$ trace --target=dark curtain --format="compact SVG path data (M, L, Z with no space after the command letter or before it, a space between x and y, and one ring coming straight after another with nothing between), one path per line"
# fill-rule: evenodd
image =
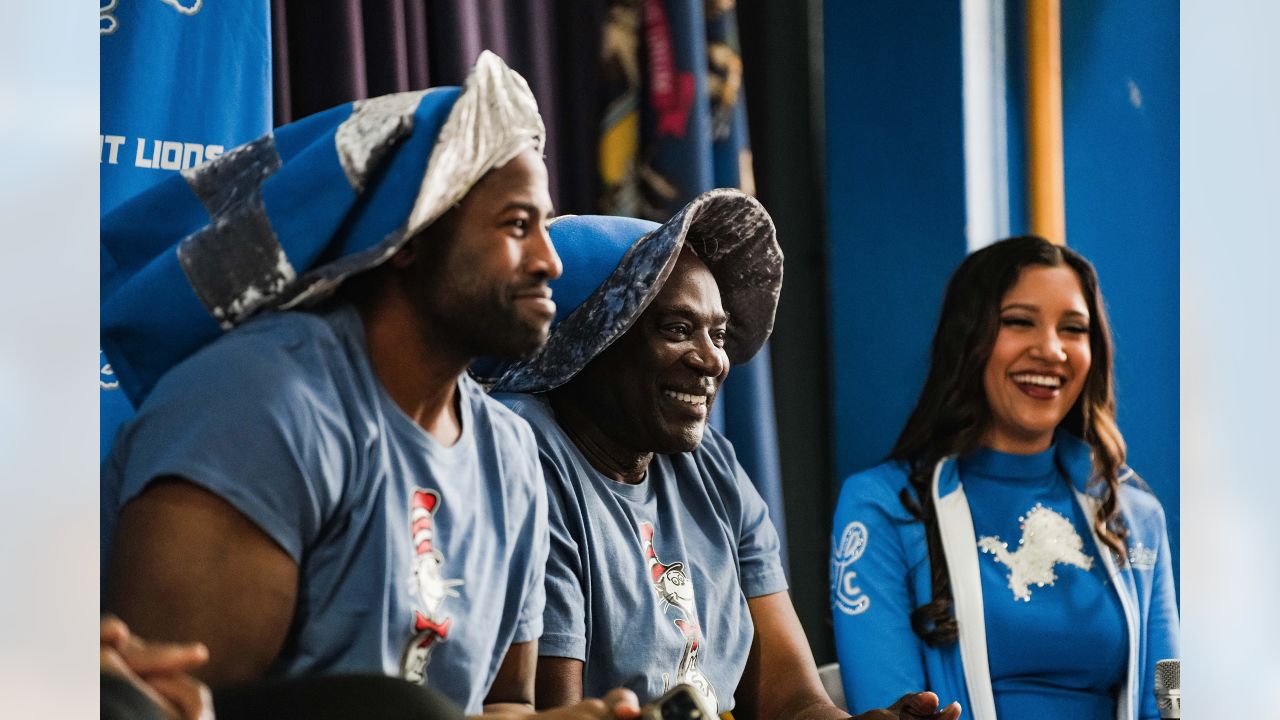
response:
M590 213L596 208L595 166L600 34L603 4L566 0L338 0L319 3L309 0L272 0L275 125L279 125L350 100L435 86L460 84L482 48L494 51L529 81L549 131L546 152L553 201L559 213Z
M812 36L812 24L820 24L822 2L777 2L773 0L740 0L737 8L758 197L773 216L786 260L785 280L771 341L779 449L793 600L818 664L835 661L828 597L828 564L830 522L840 484L834 474L834 452L830 420L834 411L831 400L827 266L828 250L824 200L822 75L811 66L815 42L821 52L821 36ZM834 76L849 69L828 69Z

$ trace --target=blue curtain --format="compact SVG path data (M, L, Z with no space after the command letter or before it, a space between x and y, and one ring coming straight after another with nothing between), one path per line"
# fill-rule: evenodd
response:
M270 6L263 0L164 0L157 2L123 2L107 0L100 7L100 212L102 216L153 183L264 134L271 128L272 104L270 38ZM100 453L104 458L119 427L134 411L118 387L110 368L110 360L100 355ZM113 259L105 254L99 259L105 270L111 266Z

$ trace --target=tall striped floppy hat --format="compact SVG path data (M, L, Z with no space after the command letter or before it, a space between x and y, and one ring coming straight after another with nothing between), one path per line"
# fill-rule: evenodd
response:
M164 372L225 332L263 311L309 304L330 294L345 278L377 266L466 195L487 172L529 149L542 153L546 132L527 82L490 51L482 52L463 86L399 93L344 104L289 124L150 188L104 217L101 226L101 344L125 392L137 405Z

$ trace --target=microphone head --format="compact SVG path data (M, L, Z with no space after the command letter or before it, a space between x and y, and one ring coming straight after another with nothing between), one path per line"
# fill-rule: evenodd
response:
M1165 659L1157 662L1155 667L1154 688L1159 712L1162 719L1180 718L1180 659Z

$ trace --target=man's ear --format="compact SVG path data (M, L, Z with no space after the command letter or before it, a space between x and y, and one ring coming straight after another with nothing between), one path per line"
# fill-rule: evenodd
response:
M418 251L418 245L421 235L419 234L405 242L393 255L388 262L390 266L396 269L402 269L410 267L416 259Z

